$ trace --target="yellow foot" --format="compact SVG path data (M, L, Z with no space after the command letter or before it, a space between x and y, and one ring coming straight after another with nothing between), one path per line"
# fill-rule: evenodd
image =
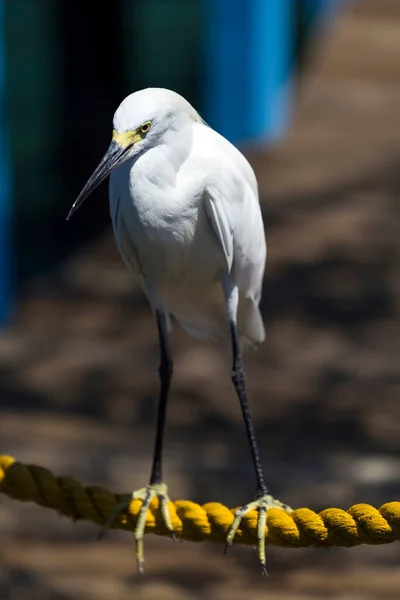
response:
M262 495L254 501L236 510L233 522L228 531L225 547L225 553L232 544L237 531L244 516L251 511L258 509L258 519L257 523L258 539L258 557L262 568L262 572L265 576L269 576L266 567L265 533L267 518L267 511L272 508L278 508L288 513L292 512L292 509L287 505L274 498L270 495Z
M105 525L100 533L100 537L112 524L117 516L127 509L132 499L137 499L142 500L142 505L139 512L134 533L136 544L136 552L137 566L139 574L144 575L143 565L144 561L143 540L147 514L150 505L153 498L158 497L160 504L161 513L166 527L174 541L176 541L176 536L172 524L168 506L169 499L167 485L163 483L158 484L151 484L134 492L119 503L109 516Z

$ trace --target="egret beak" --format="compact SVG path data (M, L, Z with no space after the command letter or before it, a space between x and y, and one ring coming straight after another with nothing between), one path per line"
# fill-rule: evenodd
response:
M130 145L125 145L121 146L117 141L113 140L110 145L106 153L92 175L87 182L72 206L68 214L67 219L68 221L72 215L101 182L103 182L110 173L114 169L125 161L129 156Z

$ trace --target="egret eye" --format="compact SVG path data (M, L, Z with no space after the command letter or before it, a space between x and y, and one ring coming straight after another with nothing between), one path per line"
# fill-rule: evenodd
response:
M151 122L147 121L149 122L145 122L140 128L141 133L145 134L146 133L150 130L151 124Z

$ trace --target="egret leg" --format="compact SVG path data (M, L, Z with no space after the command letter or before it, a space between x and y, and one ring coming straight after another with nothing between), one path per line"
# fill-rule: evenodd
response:
M152 466L149 485L144 488L133 493L133 498L138 498L142 500L142 505L138 517L135 529L136 553L137 564L139 573L143 575L143 564L144 560L143 541L147 513L152 499L158 496L161 511L165 524L172 538L176 540L168 508L169 499L167 485L162 482L162 456L166 417L166 411L173 370L173 364L167 329L167 322L165 312L156 311L156 315L160 349L160 364L159 368L160 386L160 391L157 415L156 432Z
M135 491L120 503L109 517L105 528L109 527L117 516L128 507L132 499L139 499L143 501L138 515L134 533L136 545L136 554L137 566L139 574L143 574L144 553L143 542L147 515L152 499L158 497L161 513L166 527L175 542L176 538L172 524L168 506L169 501L167 485L162 480L162 457L167 405L173 370L173 364L168 335L166 315L161 311L156 311L157 324L160 348L160 364L159 368L160 384L160 392L158 406L156 432L152 466L149 484L145 487Z
M156 311L157 323L160 347L160 364L159 368L160 384L160 393L157 418L156 434L153 461L150 480L150 485L162 483L162 455L165 427L167 402L173 373L173 364L167 329L166 317L164 312Z
M232 380L238 397L242 412L251 453L253 465L255 472L257 487L257 496L262 496L268 494L268 491L262 466L253 422L251 416L247 398L242 357L238 339L237 327L235 323L231 322L230 325L233 357Z
M233 359L232 374L232 380L240 403L250 448L257 486L256 499L236 510L234 519L228 531L226 539L225 552L232 544L237 531L244 516L251 511L258 509L258 523L257 527L258 549L258 556L262 569L262 573L267 577L265 543L265 532L267 520L267 511L271 508L279 508L287 512L293 511L288 505L282 503L269 494L261 462L255 431L248 404L242 356L238 336L236 321L237 310L239 298L238 289L226 276L222 281L222 283L227 303L228 317L229 317Z
M235 387L242 411L249 443L256 478L257 488L256 499L244 506L236 510L234 519L228 531L226 539L225 552L228 548L232 544L237 531L244 516L252 510L258 509L258 524L257 528L258 548L258 556L262 569L263 574L267 577L265 543L265 531L267 519L267 511L271 508L279 508L290 513L292 509L274 498L268 493L261 461L254 427L248 403L246 390L242 356L239 344L236 323L230 322L233 356L232 380Z

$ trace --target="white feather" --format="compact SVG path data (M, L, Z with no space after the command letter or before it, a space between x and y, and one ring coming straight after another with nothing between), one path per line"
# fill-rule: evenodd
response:
M113 172L110 179L110 201L112 220L118 247L125 261L142 283L144 290L149 283L158 290L156 302L149 298L154 309L161 308L173 315L188 332L199 337L217 338L228 333L226 306L221 284L221 277L227 272L239 291L238 326L240 336L252 343L264 340L264 330L258 308L266 257L266 244L255 176L245 157L228 141L202 122L190 104L173 92L152 89L136 93L126 99L116 114L114 124L118 131L128 131L149 120L153 123L149 135L138 146L133 156Z

